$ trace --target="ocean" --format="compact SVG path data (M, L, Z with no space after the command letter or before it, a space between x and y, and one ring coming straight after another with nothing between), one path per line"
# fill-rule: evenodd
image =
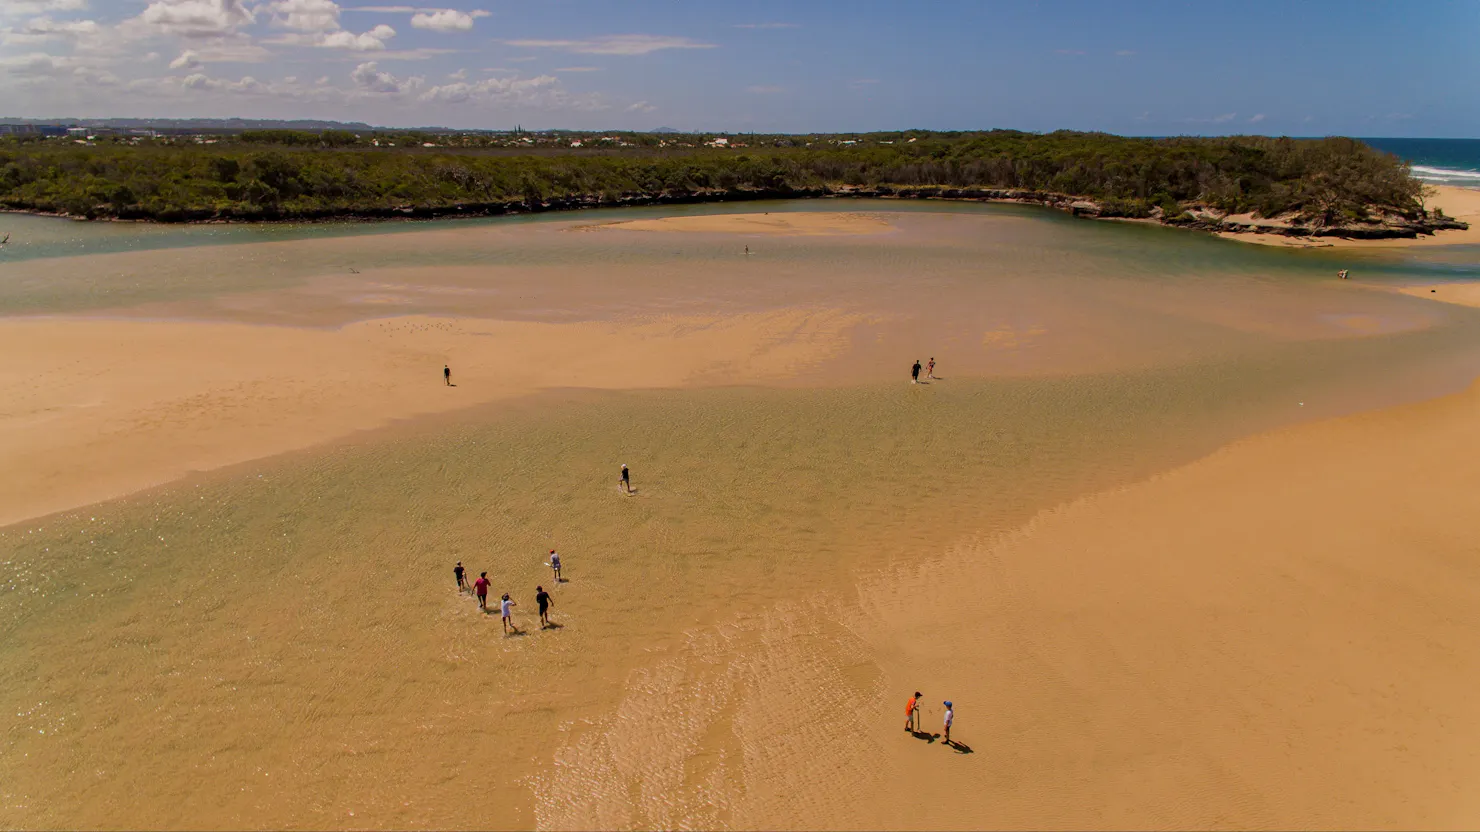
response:
M1480 139L1368 138L1364 138L1365 142L1377 149L1397 155L1411 164L1414 174L1423 181L1438 184L1480 189Z

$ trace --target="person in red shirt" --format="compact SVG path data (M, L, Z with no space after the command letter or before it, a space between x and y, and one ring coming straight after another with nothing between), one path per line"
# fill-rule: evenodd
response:
M474 583L474 589L478 599L479 608L486 611L487 607L486 599L490 582L486 577L487 573L482 571L479 578Z
M914 696L909 699L907 703L906 714L906 721L905 730L914 733L918 728L918 723L917 718L919 698L923 695L919 692L915 692Z

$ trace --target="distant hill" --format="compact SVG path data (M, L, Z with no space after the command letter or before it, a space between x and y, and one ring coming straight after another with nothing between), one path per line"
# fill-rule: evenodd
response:
M682 131L669 127L660 127L650 131L651 133L660 134L666 134L679 133Z

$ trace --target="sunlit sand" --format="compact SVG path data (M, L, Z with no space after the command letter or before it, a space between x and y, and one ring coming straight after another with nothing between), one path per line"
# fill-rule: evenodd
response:
M820 235L859 235L883 233L891 229L890 223L882 217L864 214L811 212L807 213L763 213L673 217L649 220L635 220L598 225L593 227L605 230L776 235L797 236Z

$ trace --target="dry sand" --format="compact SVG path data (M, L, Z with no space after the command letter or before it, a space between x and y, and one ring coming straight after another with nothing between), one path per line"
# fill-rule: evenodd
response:
M0 455L8 474L0 482L0 525L127 494L177 477L313 445L404 419L553 388L623 389L756 382L795 375L834 352L857 317L834 312L787 310L719 318L682 317L630 322L561 324L422 317L377 319L330 330L241 324L84 318L9 319L0 322ZM455 389L442 385L443 363L451 364Z
M1480 820L1480 799L1469 785L1480 768L1480 716L1471 693L1480 680L1480 661L1469 648L1480 633L1480 388L1445 399L1289 429L1244 441L1183 469L1045 514L997 546L965 546L936 561L880 575L859 590L876 625L869 639L879 655L895 657L888 671L894 700L879 705L874 724L886 727L909 691L922 687L934 709L927 721L937 731L941 698L956 699L958 737L977 751L967 758L897 736L888 744L898 777L885 779L911 798L908 813L877 797L878 825L1097 828L1473 828Z
M1308 248L1317 247L1366 248L1388 248L1422 246L1467 245L1480 244L1480 190L1441 185L1435 185L1436 195L1427 200L1428 207L1442 209L1447 216L1469 223L1469 230L1447 230L1411 239L1361 240L1333 237L1305 238L1272 233L1263 234L1229 233L1220 232L1216 236L1243 242L1284 247ZM1277 221L1256 219L1250 215L1236 215L1229 218L1234 221L1267 225L1272 228L1282 228L1288 225Z
M860 235L883 233L892 229L891 223L879 216L868 214L823 212L787 212L783 213L722 214L716 215L671 217L658 219L625 221L585 227L592 228L634 231L780 235L789 236Z

